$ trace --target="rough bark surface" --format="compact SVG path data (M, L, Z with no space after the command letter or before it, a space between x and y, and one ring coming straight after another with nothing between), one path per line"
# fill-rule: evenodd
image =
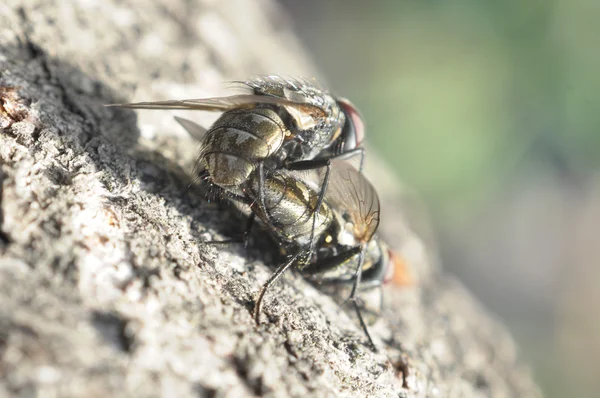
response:
M212 247L202 243L207 237L238 232L240 221L231 210L205 201L194 186L187 188L196 147L166 111L140 112L102 107L111 102L212 96L226 93L223 82L259 73L314 74L281 9L270 1L114 0L77 0L59 2L6 0L0 6L0 86L18 88L0 90L0 188L0 396L59 396L63 397L128 396L464 396L525 397L539 394L527 371L518 364L513 343L503 328L486 314L460 284L434 266L435 254L408 227L400 206L401 197L384 167L372 179L381 190L384 206L383 235L406 258L418 282L412 288L387 288L385 313L370 327L382 352L371 353L352 313L292 272L268 294L260 327L251 319L255 295L272 270L276 249L258 239L252 247ZM409 364L408 388L403 388L398 372L390 367L387 356L394 362L403 356ZM186 115L206 125L214 115L199 114Z

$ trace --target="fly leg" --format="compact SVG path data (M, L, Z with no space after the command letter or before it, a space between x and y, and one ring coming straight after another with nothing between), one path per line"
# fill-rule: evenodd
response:
M308 249L306 255L306 263L309 260L314 249L315 241L315 233L317 217L322 205L329 182L331 169L331 160L329 159L320 160L300 161L288 164L287 167L290 170L309 170L324 167L326 168L324 178L318 195L317 202L313 210L313 216L311 232Z
M358 300L357 294L359 290L366 290L375 288L379 289L381 295L380 300L380 309L382 312L384 303L383 298L383 279L385 275L385 268L383 264L373 267L362 273L362 269L364 261L364 252L362 246L357 246L335 256L310 265L301 271L308 277L312 275L325 272L331 270L347 261L359 253L359 264L352 278L340 278L316 279L319 283L333 285L346 285L353 284L353 290L346 302L351 301L353 304L364 332L367 337L374 352L378 351L368 331L366 324L363 319ZM402 373L403 388L408 388L407 379L409 372L409 368L407 362L402 357L396 361L392 361L387 354L388 362L395 371Z
M260 313L263 299L267 291L298 259L303 251L302 249L301 249L285 263L279 266L276 270L262 287L259 293L258 297L256 301L254 313L255 322L258 324L260 323Z
M256 216L255 213L251 213L247 220L246 225L244 231L242 235L236 238L232 238L223 240L216 240L206 241L205 243L214 245L221 244L229 244L242 243L245 249L247 248L249 240L250 233L252 229L254 221Z
M385 303L384 298L383 283L386 274L387 268L390 265L381 261L378 261L375 265L371 267L362 274L360 290L365 291L365 290L378 289L379 295L379 315L383 313L384 305Z
M362 251L362 246L354 246L349 249L342 252L334 256L327 258L321 260L314 263L308 265L302 268L302 272L306 277L310 279L319 280L318 277L311 278L311 277L331 270L341 265L352 258L358 254ZM352 282L352 279L347 280Z
M383 312L385 301L384 302L383 280L383 276L375 266L361 273L361 282L359 287L359 291L368 291L374 289L378 289L379 297L379 312L373 309L363 308L363 311L375 316L380 316ZM355 276L348 278L335 277L327 278L321 278L317 279L319 284L331 286L345 286L354 285ZM360 250L361 246L357 246L357 249ZM358 251L352 255L360 253ZM320 272L324 272L327 270L323 270Z
M309 274L322 273L330 270L340 265L354 256L360 253L362 246L358 245L337 255L320 261L303 270L309 269ZM360 291L364 291L383 287L383 280L385 276L384 272L387 268L385 263L378 262L363 272L362 271L361 278ZM326 278L319 278L319 283L330 285L354 285L355 276L347 278L338 277Z
M260 210L265 217L260 219L265 223L269 230L277 230L277 227L272 223L271 218L267 210L266 204L265 191L265 181L264 162L260 161L258 164L258 205L260 208Z
M369 332L366 324L363 318L360 310L359 301L357 294L359 289L362 275L362 268L364 264L364 249L363 247L359 254L359 259L354 278L354 282L351 294L347 301L351 302L355 310L363 331L367 337L371 347L374 352L377 352L378 350Z
M306 255L308 260L313 252L315 243L315 238L314 234L316 229L316 224L317 218L326 194L330 178L331 168L331 161L337 159L348 159L356 156L360 156L359 172L362 172L363 165L365 154L364 148L357 148L338 155L317 159L287 163L285 166L288 170L300 171L305 170L312 170L325 167L325 173L319 192L317 202L313 210L313 218L309 248Z
M252 211L247 221L245 228L241 237L222 240L214 240L206 241L205 243L214 245L219 244L239 243L243 243L245 249L248 245L249 236L256 216ZM228 191L216 185L211 184L210 189L216 192L219 197L223 198L227 198L232 201L238 202L246 205L251 206L252 202L250 199L245 196L239 195ZM203 181L206 180L204 173L200 173L200 177Z
M353 282L351 295L345 302L351 302L357 314L361 327L367 338L371 347L374 352L378 351L369 332L366 324L360 310L358 295L357 294L359 290L362 276L362 269L364 265L364 248L362 245L353 247L337 255L310 265L301 271L307 275L321 273L336 268L358 254L359 260L354 276L349 279L330 279L325 281L325 283L331 282L344 284ZM372 280L366 281L370 284Z
M295 165L298 164L302 164L305 166L299 170L315 169L319 168L324 166L327 160L333 161L334 160L345 160L352 159L358 156L360 157L358 167L358 171L362 172L364 164L365 155L366 153L364 148L360 147L340 153L341 154L327 156L323 157L319 157L315 159L302 161L291 162L286 164L285 167L291 170L298 170ZM308 165L312 163L312 167Z

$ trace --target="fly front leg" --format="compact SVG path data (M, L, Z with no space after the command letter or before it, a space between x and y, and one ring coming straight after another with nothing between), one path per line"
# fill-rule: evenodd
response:
M321 278L317 276L311 279L311 275L322 273L332 270L359 254L362 250L362 246L356 246L337 255L315 263L306 268L302 269L303 274L309 279L321 285L334 286L354 286L356 275L344 278L343 277ZM367 309L362 309L372 314L378 316L382 312L383 304L383 292L381 280L376 274L377 279L373 279L374 275L371 268L361 275L361 282L359 288L360 291L369 290L375 288L379 288L380 296L380 313ZM344 304L351 300L348 298ZM358 303L358 298L355 299Z
M362 248L361 246L354 246L349 249L331 257L323 259L314 263L308 265L302 268L302 273L309 278L312 276L332 270L340 266L361 252ZM312 279L318 280L318 276Z
M360 309L357 293L359 289L364 261L364 250L360 252L359 262L356 271L355 275L355 279L353 287L352 292L348 300L352 303L364 333L365 333L373 351L376 352L378 351L376 346L369 332L366 324L362 316Z
M360 310L358 292L360 288L362 276L362 269L364 265L365 257L365 249L363 245L359 245L351 248L337 255L320 261L306 267L301 271L308 276L326 272L340 266L358 254L358 263L353 277L348 279L331 279L323 281L326 283L332 282L345 284L353 282L352 289L350 296L344 303L351 302L355 310L360 323L361 327L367 338L371 347L374 352L378 351L369 332L366 324ZM313 278L318 282L318 278Z
M304 268L303 271L308 277L315 274L324 273L333 269L341 265L360 253L363 249L361 245L357 245L336 255L316 262ZM384 273L386 269L386 264L379 262L361 273L360 292L377 288L382 288L383 284ZM345 277L317 278L320 284L329 285L345 286L354 285L355 280L355 276L350 277Z
M335 155L321 157L309 160L304 160L292 162L286 162L284 166L286 169L293 170L309 170L321 168L326 166L328 162L336 160L348 160L360 156L358 171L362 171L365 156L365 152L364 148L357 148Z
M371 347L374 352L378 351L376 346L369 332L366 324L362 316L360 309L358 296L357 294L359 290L362 274L362 270L364 263L364 256L365 254L364 247L360 247L363 249L359 254L359 259L354 278L354 282L351 294L347 301L351 302L355 310L363 331L367 337Z
M291 162L285 164L285 168L292 170L306 170L324 167L327 161L342 160L350 160L359 157L358 166L357 168L360 173L363 169L366 152L364 148L360 147L340 153L341 154L320 157L310 160ZM356 166L355 161L352 161L353 165Z

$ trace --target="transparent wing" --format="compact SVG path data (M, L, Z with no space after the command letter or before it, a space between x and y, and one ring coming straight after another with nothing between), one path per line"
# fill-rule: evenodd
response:
M340 161L344 161L354 168L356 170L360 172L361 162L365 162L363 158L364 154L360 152L354 152L356 153L345 155L347 156L342 159L337 160Z
M203 138L207 130L203 127L194 122L187 119L175 116L175 120L186 130L191 137L198 141L202 141Z
M272 96L251 94L240 94L231 96L197 99L173 100L149 102L128 103L116 104L107 104L106 107L118 107L134 109L155 109L190 110L224 111L241 108L251 108L258 104L269 104L285 106L296 108L302 111L312 113L318 113L323 111L319 107L311 104L297 102L284 98Z
M380 219L380 204L378 195L375 189L365 176L356 169L353 164L345 160L337 159L332 161L331 173L328 187L325 195L325 199L333 208L346 213L353 225L354 235L357 239L366 242L370 241L378 227Z
M325 193L325 201L334 210L345 214L347 219L352 225L354 237L358 240L364 242L370 241L378 227L380 219L380 204L378 195L374 187L358 169L352 161L340 159L332 159L330 175L327 189ZM288 171L293 177L302 180L311 188L318 192L322 189L327 168L322 168L294 171Z

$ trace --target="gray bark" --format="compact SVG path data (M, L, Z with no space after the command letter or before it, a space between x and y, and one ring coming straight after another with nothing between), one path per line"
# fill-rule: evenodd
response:
M231 209L206 202L195 186L188 187L196 147L166 111L139 112L103 107L105 103L221 95L226 92L221 81L240 79L259 72L315 75L310 62L290 31L283 12L270 1L105 0L56 2L7 0L0 7L0 87L17 87L17 91L1 90L0 179L0 395L13 396L350 396L539 396L526 368L518 364L514 344L503 328L486 313L456 280L436 268L434 250L409 228L401 209L401 196L386 167L370 166L375 185L381 188L385 211L382 231L388 242L406 258L417 283L410 288L387 287L385 313L370 327L381 352L371 353L352 313L291 272L268 294L260 327L251 318L255 295L272 270L276 249L257 238L249 250L236 246L212 247L202 243L207 237L238 232L240 220ZM410 367L407 389L387 358L395 362L403 356ZM186 115L206 125L214 115Z

